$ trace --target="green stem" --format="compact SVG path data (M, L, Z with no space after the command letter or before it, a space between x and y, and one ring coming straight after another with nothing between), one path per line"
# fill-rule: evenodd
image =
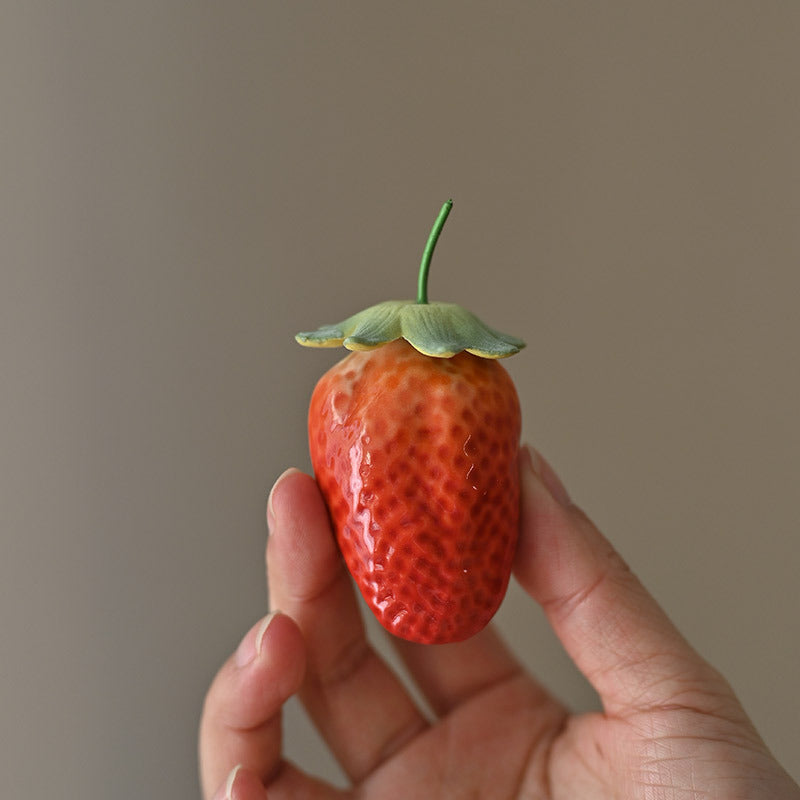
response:
M428 304L427 288L428 274L434 249L445 222L449 214L453 204L452 200L448 200L443 206L433 226L423 253L418 280L418 285L417 304Z

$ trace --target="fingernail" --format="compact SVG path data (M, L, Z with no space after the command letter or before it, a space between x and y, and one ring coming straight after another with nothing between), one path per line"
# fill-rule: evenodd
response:
M277 482L272 487L268 496L266 517L267 523L268 533L271 534L274 528L275 518L273 506L273 496Z
M233 800L233 789L236 778L242 766L240 763L233 768L226 781L225 796L225 800Z
M214 800L233 800L233 790L237 775L242 768L242 764L238 764L229 773L225 782L217 791L214 796Z
M571 499L564 485L553 468L535 448L526 444L521 449L521 459L524 466L532 471L542 482L557 502L564 507L571 505Z
M267 521L268 531L271 535L275 528L275 516L273 504L273 499L275 491L278 486L289 473L297 472L296 468L289 468L282 473L277 479L273 485L268 496L266 517Z
M278 612L274 611L266 616L246 634L236 651L235 660L237 667L242 668L254 661L261 653L264 636L269 626Z

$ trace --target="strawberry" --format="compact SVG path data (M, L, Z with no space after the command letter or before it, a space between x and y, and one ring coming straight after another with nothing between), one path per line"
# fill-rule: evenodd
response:
M488 328L469 312L451 304L427 302L427 274L434 246L452 205L448 200L437 219L423 256L417 301L381 303L339 324L296 336L300 343L311 346L343 345L354 351L321 377L312 394L309 413L309 442L313 469L327 505L343 558L370 609L389 632L411 641L429 644L460 641L474 635L490 621L505 595L517 541L519 495L517 457L521 421L519 403L512 379L496 359L519 351L523 342Z

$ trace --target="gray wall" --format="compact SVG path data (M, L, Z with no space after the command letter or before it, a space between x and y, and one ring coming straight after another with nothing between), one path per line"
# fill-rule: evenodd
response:
M300 350L292 334L382 299L412 296L423 242L442 201L452 195L456 204L434 259L430 296L463 303L491 323L527 338L530 347L508 363L522 396L526 438L536 443L693 642L728 675L773 750L800 777L797 591L800 376L798 372L800 219L800 6L795 2L424 3L352 2L27 2L0 11L0 626L0 772L5 793L29 797L196 797L195 738L201 700L215 669L264 609L264 504L270 483L288 464L308 468L305 432L306 401L317 377L340 354ZM498 619L528 665L578 709L595 705L533 606L514 588ZM325 775L338 774L294 704L286 720L289 755Z

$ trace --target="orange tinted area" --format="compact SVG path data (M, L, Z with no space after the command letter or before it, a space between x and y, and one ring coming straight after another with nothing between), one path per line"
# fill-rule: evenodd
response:
M313 468L330 511L340 549L368 605L388 631L416 642L439 643L464 640L485 626L499 606L508 584L517 537L519 494L516 459L520 432L520 412L516 391L505 369L497 362L462 353L449 359L425 357L401 340L378 349L349 355L321 378L313 394L308 420Z

